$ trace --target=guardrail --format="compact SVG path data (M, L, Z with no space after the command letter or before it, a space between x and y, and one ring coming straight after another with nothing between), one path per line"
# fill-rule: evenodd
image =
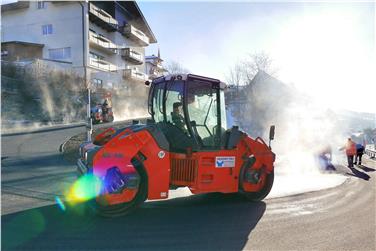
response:
M369 157L370 155L370 158L375 158L376 156L376 146L374 145L367 145L365 149L365 155L366 153Z

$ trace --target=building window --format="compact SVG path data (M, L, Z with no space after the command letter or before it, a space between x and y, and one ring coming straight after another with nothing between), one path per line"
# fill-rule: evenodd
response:
M71 47L67 47L65 48L49 49L49 58L54 60L58 60L69 59L71 58Z
M46 7L46 2L44 1L37 1L37 9L45 9Z
M1 50L1 57L5 57L8 56L8 51L6 50Z
M53 33L53 29L52 24L48 24L46 25L42 25L42 34L44 35L48 35Z
M103 80L94 78L92 81L93 81L94 88L98 89L102 89L103 87Z

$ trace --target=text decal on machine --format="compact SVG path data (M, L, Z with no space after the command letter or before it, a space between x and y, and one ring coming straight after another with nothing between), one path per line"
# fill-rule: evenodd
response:
M216 168L222 168L235 167L235 156L227 156L223 157L216 157Z

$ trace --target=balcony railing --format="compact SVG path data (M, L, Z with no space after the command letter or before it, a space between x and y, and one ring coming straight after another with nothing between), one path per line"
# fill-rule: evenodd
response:
M110 14L94 5L95 4L90 3L89 6L89 20L95 23L108 31L116 31L118 27L118 23L116 19L113 18Z
M105 51L113 53L117 53L116 52L117 45L112 42L112 41L108 39L103 36L97 34L91 31L89 31L89 40L91 43L92 44L102 49L105 49Z
M134 64L143 64L144 60L142 59L144 58L142 54L139 53L135 50L131 48L125 48L121 50L121 55L125 60L129 61Z
M123 72L123 77L126 79L128 79L142 82L148 80L149 80L149 78L146 74L135 69L125 69Z
M117 71L117 66L110 63L104 60L94 58L90 57L89 64L90 62L90 66L100 70L107 71Z
M143 46L148 46L150 42L149 43L149 38L141 31L133 26L134 25L127 24L126 25L120 28L120 32L131 40Z

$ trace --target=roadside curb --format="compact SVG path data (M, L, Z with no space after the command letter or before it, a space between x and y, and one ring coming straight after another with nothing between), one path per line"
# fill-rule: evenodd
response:
M1 133L1 137L12 136L40 133L54 131L73 128L80 127L84 127L86 126L86 122L79 122L79 123L64 125L58 125L48 126L40 128L34 129L29 129L25 128L24 131L13 132L9 132ZM139 121L145 120L150 117L143 117L139 118L136 118L120 121L109 123L99 124L92 127L95 128L101 128L109 126L113 126L120 125L124 123L128 123L134 120L141 120Z
M25 129L25 131L16 132L2 133L1 135L2 137L9 136L15 136L19 135L32 134L45 132L54 131L60 130L86 126L86 124L81 122L82 123L67 125L57 125L49 127L43 128L33 129L29 130Z
M66 143L70 140L71 140L72 137L69 138L69 139L62 143L59 147L59 151L60 153L64 153L64 148Z

